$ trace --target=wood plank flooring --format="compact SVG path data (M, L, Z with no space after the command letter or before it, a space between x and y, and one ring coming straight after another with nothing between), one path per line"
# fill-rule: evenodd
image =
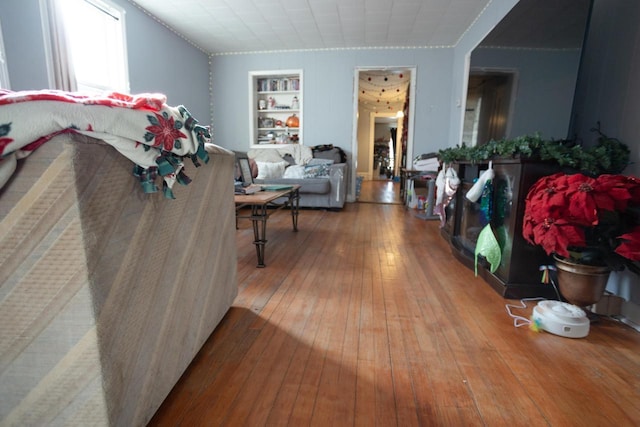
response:
M592 325L588 338L569 339L516 327L504 308L506 301L454 259L439 232L437 221L423 221L402 206L350 202L342 211L302 210L297 234L292 231L289 212L281 211L270 217L267 233L266 268L257 269L250 222L241 220L237 233L239 293L237 300L151 421L151 426L477 426L636 426L640 424L640 333L608 318ZM533 302L525 309L513 311L528 318Z
M386 179L380 179L376 180L367 180L362 182L361 190L358 198L358 202L363 203L398 204L402 203L400 196L400 184L401 183Z

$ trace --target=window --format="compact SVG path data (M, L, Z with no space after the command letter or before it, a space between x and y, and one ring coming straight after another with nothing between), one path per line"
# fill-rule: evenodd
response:
M78 91L86 92L95 92L112 91L129 92L128 70L126 56L126 44L124 18L125 13L121 8L106 0L65 0L61 2L65 26L68 36Z

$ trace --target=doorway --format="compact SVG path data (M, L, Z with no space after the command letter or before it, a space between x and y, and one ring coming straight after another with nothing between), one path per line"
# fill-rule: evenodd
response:
M352 147L354 171L352 175L353 200L381 203L396 203L400 201L400 170L405 167L413 152L413 116L415 97L415 67L393 67L375 68L356 68L354 76L354 130ZM358 197L364 193L369 194L365 197ZM368 187L377 187L373 191Z
M372 164L368 167L371 171L371 180L389 180L400 175L401 164L402 148L397 136L402 135L403 121L396 113L373 113L370 122L373 127L370 131L370 139L369 143L373 150L372 156L370 160Z
M472 71L469 76L468 88L463 131L463 142L469 146L482 145L492 140L499 140L505 138L509 133L510 123L515 72L511 71Z

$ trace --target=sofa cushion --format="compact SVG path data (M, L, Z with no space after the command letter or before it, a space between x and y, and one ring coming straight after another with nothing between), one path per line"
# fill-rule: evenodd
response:
M248 151L247 154L249 158L253 158L260 161L268 161L275 162L282 161L287 154L290 155L296 164L306 164L309 160L313 158L312 149L309 147L298 144L276 144L269 148L253 148Z
M252 149L247 152L247 156L254 159L255 161L264 162L272 162L274 163L281 162L284 160L280 154L276 150L270 149Z
M329 193L331 190L331 184L329 179L325 178L307 178L303 179L276 179L262 180L258 183L274 185L301 185L299 192L302 193L325 194Z
M303 179L304 177L305 167L302 165L291 165L285 169L283 176L283 178L296 179Z
M332 159L317 158L313 158L306 164L309 165L330 165L334 163L334 160Z
M313 158L332 159L336 163L345 163L347 159L346 155L342 149L331 144L324 145L319 145L312 148Z
M305 165L304 170L304 178L323 178L321 177L327 178L329 175L329 164L317 164L315 165Z
M302 165L307 163L313 156L311 147L306 146L299 144L281 144L276 147L276 149L280 155L284 157L286 154L290 154L293 158L296 164Z
M285 161L275 162L268 162L256 161L257 166L258 170L258 174L257 179L263 179L282 178L284 174L286 166L289 164Z
M283 156L283 159L290 165L296 165L295 160L291 154L287 153Z
M299 192L306 193L325 194L331 192L331 185L328 179L324 178L306 178L300 182L302 182L302 186Z

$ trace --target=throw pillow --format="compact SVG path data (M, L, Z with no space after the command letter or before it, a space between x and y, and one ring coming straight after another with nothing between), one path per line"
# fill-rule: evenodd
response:
M264 162L274 162L272 163L282 162L283 160L282 156L274 149L270 149L264 148L266 149L252 149L247 152L247 156L257 161Z
M288 153L284 155L283 158L289 165L295 165L295 160L291 154Z
M288 167L287 167L284 172L283 178L294 179L303 179L305 176L305 166L301 165L292 165Z
M334 146L330 144L314 146L312 150L314 158L322 158L333 159L337 163L346 163L347 158L346 154L340 147Z
M333 159L313 158L306 164L310 166L315 165L330 165L334 163L334 161Z
M312 178L329 177L329 165L325 164L321 164L317 165L305 165L304 178Z
M258 174L257 179L273 179L282 178L286 167L288 163L283 161L274 163L272 162L266 162L256 161L258 168Z

